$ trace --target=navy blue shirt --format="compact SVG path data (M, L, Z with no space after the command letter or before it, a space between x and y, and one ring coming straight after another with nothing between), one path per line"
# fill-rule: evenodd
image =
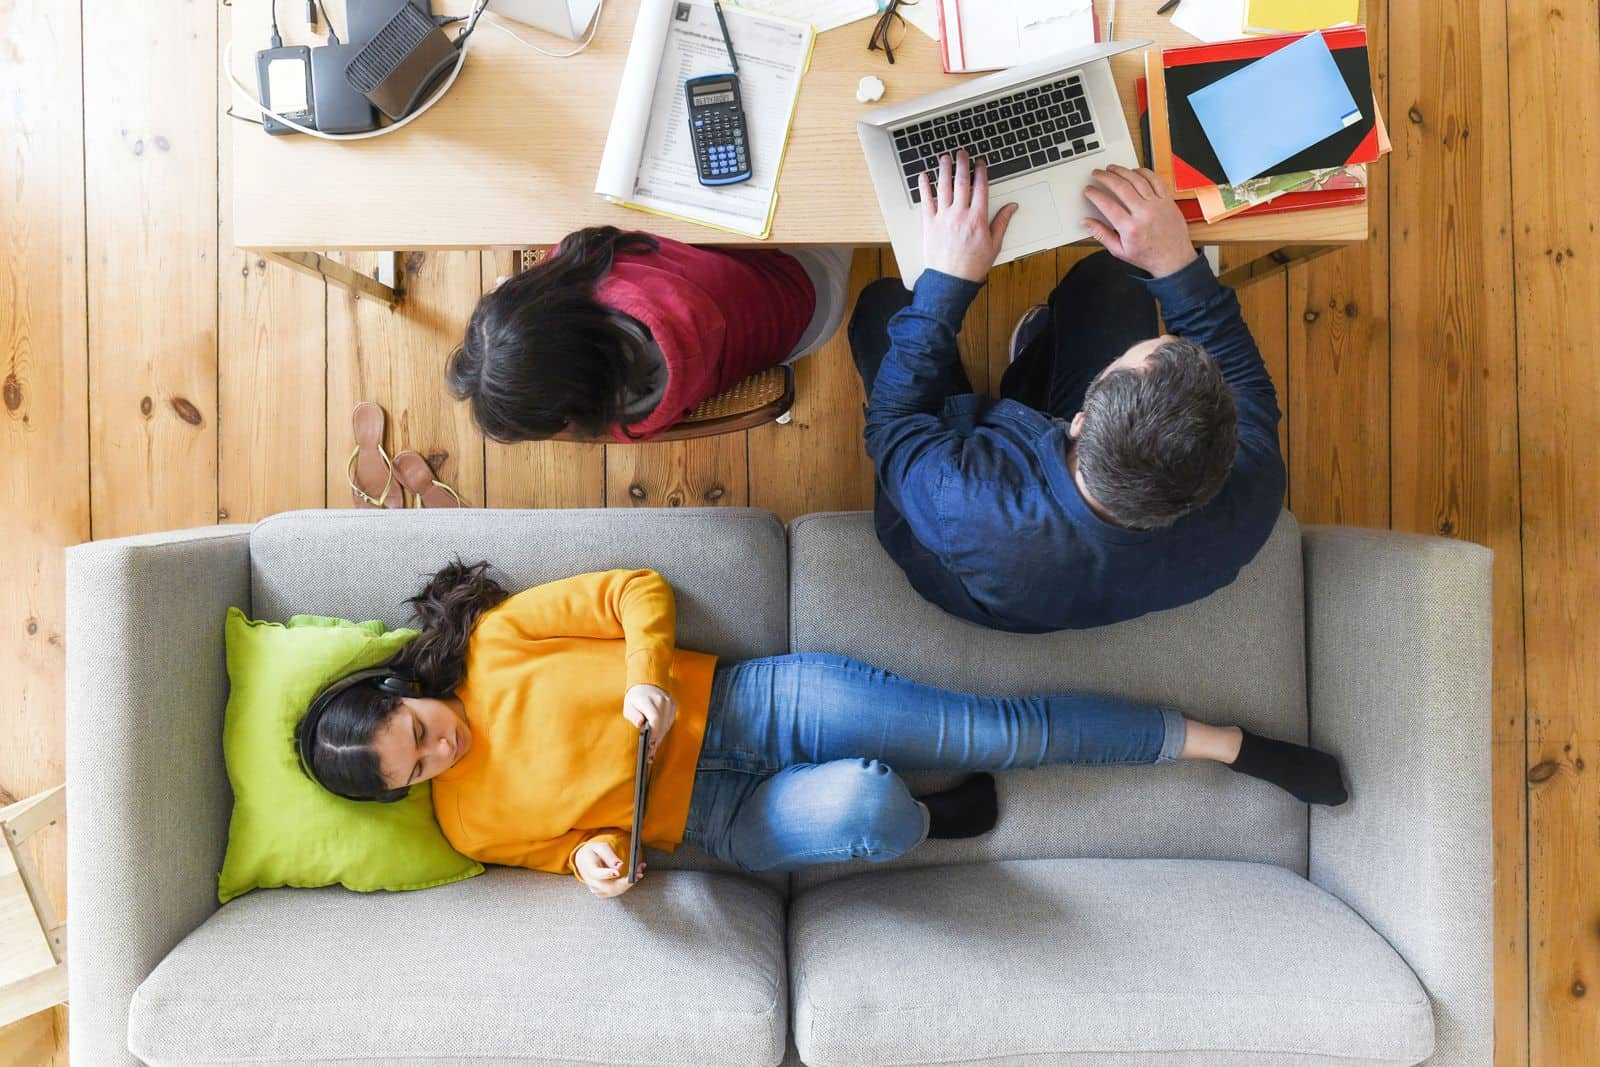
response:
M890 344L869 400L865 437L878 477L877 532L882 544L921 595L953 614L988 627L1030 633L1109 624L1194 601L1230 583L1266 542L1281 510L1286 479L1276 431L1280 416L1274 388L1231 289L1220 286L1203 257L1188 266L1169 276L1143 282L1159 302L1168 331L1202 346L1214 357L1237 398L1238 446L1233 470L1215 499L1164 529L1141 532L1106 523L1090 510L1078 490L1068 460L1067 426L1024 404L971 394L948 397L941 386L958 357L956 338L963 315L982 285L924 269L910 304L889 321Z

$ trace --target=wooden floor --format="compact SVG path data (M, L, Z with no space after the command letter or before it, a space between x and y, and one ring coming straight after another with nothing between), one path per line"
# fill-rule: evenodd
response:
M391 446L422 450L470 502L494 507L754 505L784 514L868 504L871 474L860 449L860 390L840 342L801 363L794 424L688 444L643 447L487 446L440 384L441 361L486 282L508 269L503 256L445 252L404 258L408 303L396 314L233 249L217 82L219 5L168 0L83 7L67 0L0 0L0 548L0 679L0 804L63 780L63 546L94 537L253 519L291 507L347 506L348 411L357 399L377 400L391 412ZM1371 241L1252 287L1244 300L1285 406L1290 505L1301 520L1389 527L1479 541L1496 549L1494 708L1497 1064L1576 1065L1600 1062L1600 604L1600 466L1590 453L1600 435L1600 209L1600 20L1593 0L1375 0L1368 9L1379 93L1396 151L1374 170ZM1034 257L999 270L968 316L961 343L976 387L995 385L1016 314L1046 293L1072 253ZM60 1011L0 1031L0 1063L66 1062ZM62 907L62 832L45 840L40 858ZM859 286L893 266L871 249L857 254L853 282Z

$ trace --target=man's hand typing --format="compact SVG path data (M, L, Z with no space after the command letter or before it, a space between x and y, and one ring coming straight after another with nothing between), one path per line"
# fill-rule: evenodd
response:
M989 215L987 165L981 161L975 166L964 148L952 159L947 155L940 158L937 192L932 188L928 173L919 177L926 267L973 282L983 282L996 259L1006 230L1018 206L1010 203L1000 208L991 223Z

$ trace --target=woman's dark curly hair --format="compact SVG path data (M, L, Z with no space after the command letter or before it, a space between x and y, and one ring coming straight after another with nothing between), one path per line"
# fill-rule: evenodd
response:
M413 620L422 632L387 665L391 674L414 680L421 695L443 698L452 694L464 678L467 648L472 631L483 614L500 604L510 594L488 574L489 565L485 560L470 566L458 559L437 572L416 596L409 599ZM382 688L376 676L343 689L315 713L308 713L296 727L295 742L308 774L331 793L351 799L393 802L407 796L408 788L390 789L384 782L372 739L398 708L403 697Z
M589 227L568 235L551 255L482 296L469 321L463 341L448 358L445 378L454 397L468 402L483 434L501 443L545 439L570 426L592 437L621 422L627 399L650 375L644 342L613 313L593 299L593 287L611 268L616 254L655 251L660 244L650 235L607 227Z

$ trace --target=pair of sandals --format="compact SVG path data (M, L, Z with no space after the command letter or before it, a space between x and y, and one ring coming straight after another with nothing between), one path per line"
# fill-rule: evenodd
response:
M465 506L454 489L436 478L435 473L424 456L413 450L400 451L391 459L383 448L385 413L377 403L361 402L352 410L352 426L356 443L347 467L347 479L357 506L384 509L405 508L404 492L412 493L415 508L457 508Z

